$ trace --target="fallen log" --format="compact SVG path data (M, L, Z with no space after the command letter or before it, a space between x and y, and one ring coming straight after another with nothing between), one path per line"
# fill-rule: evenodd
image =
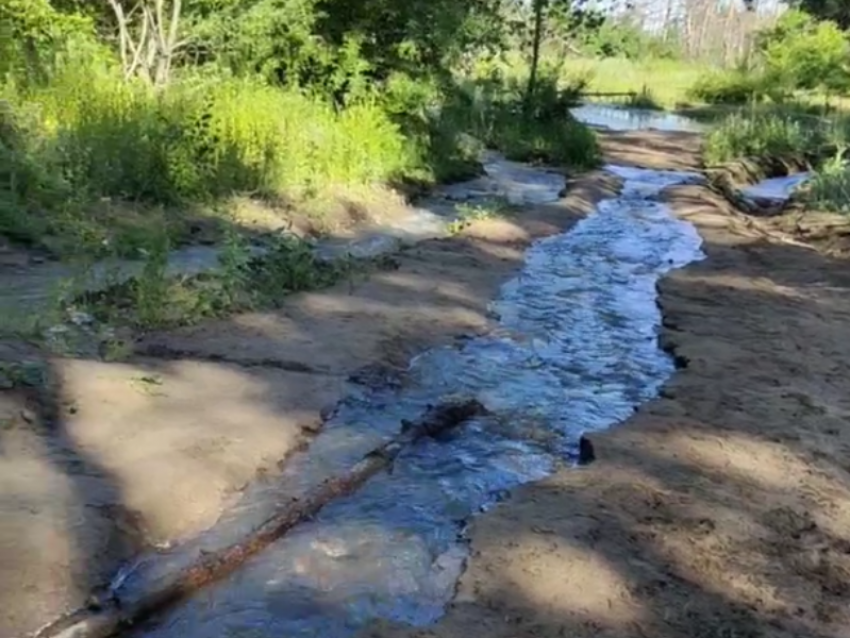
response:
M121 630L182 599L206 585L227 575L243 564L247 559L263 550L299 523L315 515L327 504L337 498L351 494L373 476L383 470L391 470L395 460L404 449L423 437L435 437L472 418L486 413L484 406L476 400L453 398L431 408L416 422L402 421L400 434L385 444L371 451L347 471L329 478L309 490L301 498L295 498L279 507L275 514L241 540L221 550L201 554L194 563L170 576L155 589L140 596L129 605L122 604L120 589L91 607L70 614L37 632L33 638L109 638Z

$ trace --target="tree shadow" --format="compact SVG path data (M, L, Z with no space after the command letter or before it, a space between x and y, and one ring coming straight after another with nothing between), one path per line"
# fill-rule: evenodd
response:
M25 361L39 372L40 379L27 386L0 391L0 474L2 478L0 509L3 513L0 525L0 570L3 574L0 595L4 612L0 618L0 633L10 636L25 630L31 631L71 609L82 606L86 598L109 579L123 558L145 546L139 531L140 514L124 506L122 486L118 478L93 455L77 444L68 426L67 416L74 407L63 401L62 379L51 362L32 350L23 353L18 348L14 363Z

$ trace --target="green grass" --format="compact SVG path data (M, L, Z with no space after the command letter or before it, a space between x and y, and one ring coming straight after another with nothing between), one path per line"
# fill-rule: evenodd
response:
M850 214L850 171L844 157L850 138L850 115L840 112L817 116L811 114L811 104L792 103L783 105L769 104L752 106L724 116L707 135L704 147L705 163L716 164L749 157L769 157L783 159L806 156L816 165L813 177L800 191L801 200L811 209ZM830 151L832 156L823 156Z
M839 152L832 158L826 162L819 169L802 191L803 199L810 208L837 213L844 215L850 214L850 168L843 157L843 153Z
M538 113L519 115L522 82L484 86L480 82L448 91L412 81L390 93L337 109L322 99L248 80L186 78L159 92L139 82L126 82L111 73L73 69L57 75L46 87L21 95L8 86L0 88L0 233L21 242L43 246L62 255L136 254L164 231L177 244L197 217L216 216L224 200L237 194L311 211L310 202L321 201L330 193L412 181L428 184L473 176L478 169L477 157L482 143L498 148L511 157L581 167L592 165L599 158L592 132L571 118L560 93L542 95Z
M292 237L281 237L263 257L255 257L250 254L243 238L231 231L226 238L220 258L220 267L216 272L190 277L168 278L165 273L169 246L166 239L149 255L141 275L124 283L113 285L98 293L82 294L66 300L66 307L76 306L91 314L98 322L112 326L125 326L142 330L167 328L196 323L204 319L225 316L234 312L263 308L277 307L287 295L301 291L327 287L370 265L365 261L359 264L346 260L327 262L317 260L308 242Z
M0 234L20 243L45 248L61 257L88 262L104 257L141 257L146 265L141 276L102 295L61 296L66 309L82 302L103 322L145 329L178 325L247 308L273 304L289 293L329 285L351 271L348 264L317 263L305 242L283 239L264 260L247 259L244 210L250 214L258 201L273 214L295 214L324 225L323 211L365 200L380 207L388 185L418 184L427 187L436 182L468 178L480 171L479 155L484 145L499 149L511 158L582 169L599 163L599 149L592 131L572 118L567 108L575 101L575 86L560 86L544 75L530 110L522 103L524 78L472 78L451 87L401 78L382 95L365 96L344 108L335 108L323 99L245 79L182 77L162 90L120 78L110 69L66 68L41 87L21 93L12 85L0 85ZM196 239L201 225L204 239L226 246L218 274L184 279L166 277L167 251Z
M727 115L718 121L705 138L704 153L707 163L714 164L745 157L765 156L780 157L819 152L830 145L842 145L847 138L848 122L846 117L840 114L824 117L811 115L805 106L786 105L782 106L773 105L762 107L753 106Z
M387 182L413 169L417 161L402 132L377 103L363 102L338 112L323 101L250 81L184 81L159 94L150 87L102 75L69 74L55 78L48 87L22 96L6 90L6 112L2 123L8 133L0 151L0 177L9 186L0 190L0 232L20 241L45 245L63 254L96 252L108 244L115 253L131 253L153 239L163 226L178 227L192 208L205 207L235 193L246 193L254 197L299 202L325 191ZM132 211L144 210L143 219Z
M484 201L474 205L468 204L461 204L456 207L457 219L449 225L449 234L454 235L461 233L475 222L498 219L503 219L517 213L517 207L513 205L504 198L493 198L492 200Z
M755 101L760 101L765 97L770 88L762 77L756 74L737 69L717 70L708 71L700 75L688 90L688 97L698 103L704 104L745 105Z
M706 66L673 60L651 60L639 61L613 58L597 59L567 58L564 62L562 72L566 78L583 78L588 80L587 90L591 92L610 93L632 93L641 94L645 89L651 93L653 105L671 109L689 100L688 91L704 71Z

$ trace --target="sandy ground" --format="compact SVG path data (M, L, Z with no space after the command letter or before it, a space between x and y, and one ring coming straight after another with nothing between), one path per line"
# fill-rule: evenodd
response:
M0 391L0 636L16 636L39 627L65 611L79 606L92 589L105 584L123 559L147 545L188 536L211 524L246 483L273 472L289 453L305 443L322 423L322 414L341 397L349 377L380 383L422 349L490 328L487 306L501 284L520 266L524 249L533 238L561 231L591 211L599 199L613 195L618 184L609 176L599 173L578 177L566 198L555 204L527 209L514 219L480 221L452 239L426 242L397 256L397 268L325 291L291 297L281 311L248 314L186 330L150 336L138 344L137 354L125 363L63 359L49 361L50 385L27 392ZM18 360L33 353L5 349L0 345L0 360Z
M850 636L850 343L848 338L850 270L847 263L810 248L770 240L743 223L726 202L702 187L677 187L666 194L677 215L696 224L705 241L707 260L671 274L660 286L664 325L662 343L683 365L658 398L623 425L593 439L599 461L581 470L565 470L516 492L510 500L473 522L472 557L448 616L431 630L419 631L379 624L362 634L371 638L465 638L469 636L557 638L836 638ZM636 152L628 148L635 135L607 139L609 160L682 167L695 161L690 145L658 143L643 137Z

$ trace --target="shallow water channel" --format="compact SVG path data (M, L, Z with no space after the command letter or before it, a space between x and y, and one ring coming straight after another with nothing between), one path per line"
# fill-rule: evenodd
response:
M129 565L112 583L118 599L127 604L176 566L188 564L200 551L222 547L267 518L277 500L298 494L327 476L355 463L362 455L397 434L402 419L414 420L444 395L462 392L477 396L493 414L462 426L441 440L426 440L399 457L392 474L379 474L353 496L331 503L315 519L300 525L237 572L133 631L148 638L299 637L344 638L377 616L422 626L438 619L453 595L468 552L463 533L466 522L518 485L546 476L560 463L569 462L580 434L604 429L628 417L637 405L653 397L674 369L671 359L659 350L656 339L660 320L654 285L663 273L701 258L700 239L691 225L674 219L656 196L666 186L700 181L700 175L607 166L625 182L620 196L600 203L597 211L566 233L536 242L527 252L525 266L516 278L506 283L491 307L502 328L491 336L471 338L460 345L431 350L413 360L404 385L372 390L355 385L308 450L288 463L281 477L251 485L238 506L200 538ZM549 177L531 180L534 201L557 200L560 186ZM552 182L547 198L541 195L541 183Z
M628 417L639 404L653 398L674 369L671 359L656 345L660 321L655 285L661 274L703 257L695 228L674 218L656 196L667 186L702 181L699 174L606 166L625 183L619 196L600 203L596 212L565 233L533 243L518 275L503 286L491 309L500 326L489 336L470 338L457 345L428 351L411 361L404 383L368 388L354 384L309 449L288 461L280 476L250 484L239 502L211 529L192 540L136 560L117 573L111 589L123 608L130 607L170 574L194 561L200 553L226 547L269 518L278 502L300 494L323 479L350 467L367 453L397 434L402 420L416 420L428 406L458 392L477 397L492 414L463 425L439 440L425 439L399 457L391 474L378 474L354 495L328 504L313 520L303 523L227 578L134 629L131 634L148 638L295 637L346 638L377 617L423 626L438 619L452 597L468 553L464 533L467 522L521 484L545 477L561 463L571 463L580 434L602 430ZM472 182L443 189L437 208L501 195L517 205L556 202L565 180L555 172L510 162L493 153L485 157L486 175ZM619 120L619 128L645 128L653 124L643 117Z

